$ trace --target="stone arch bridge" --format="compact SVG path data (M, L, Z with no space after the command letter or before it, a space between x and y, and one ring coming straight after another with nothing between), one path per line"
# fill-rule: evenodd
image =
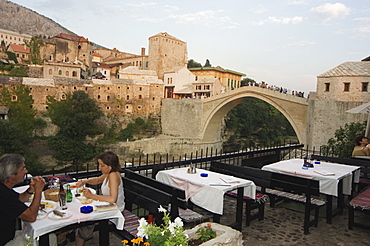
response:
M305 143L306 139L307 117L308 104L307 99L288 94L286 94L264 88L249 86L245 86L219 95L201 100L199 99L164 99L162 105L162 110L161 114L162 120L162 134L170 136L196 140L200 142L212 144L221 141L222 120L231 109L241 103L248 97L252 97L260 99L270 104L279 110L285 116L292 126L295 131L300 143Z

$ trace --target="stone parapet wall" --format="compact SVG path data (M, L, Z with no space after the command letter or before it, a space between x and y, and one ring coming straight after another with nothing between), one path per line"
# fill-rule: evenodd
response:
M206 242L201 244L200 246L242 246L243 244L242 234L241 232L231 228L231 227L226 226L215 223L211 222L213 223L203 223L194 227L194 228L187 230L183 232L189 236L189 238L197 238L196 231L201 227L207 226L207 224L211 224L211 228L215 231L216 231L217 237Z

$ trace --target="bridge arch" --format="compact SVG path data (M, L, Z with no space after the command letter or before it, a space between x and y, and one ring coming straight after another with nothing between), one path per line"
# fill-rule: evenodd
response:
M278 109L287 119L292 126L300 142L301 143L305 143L306 138L307 116L308 105L306 99L295 96L274 91L263 88L246 86L228 92L217 96L205 99L203 103L203 127L200 134L203 142L214 142L220 140L221 132L221 126L222 120L230 110L242 102L248 97L252 97L257 98L266 102Z

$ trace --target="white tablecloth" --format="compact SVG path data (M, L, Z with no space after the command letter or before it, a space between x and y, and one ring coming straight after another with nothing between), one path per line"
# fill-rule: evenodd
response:
M56 220L48 217L41 219L39 219L32 223L23 221L22 229L23 231L22 233L24 237L26 234L32 238L46 234L62 228L69 225L82 222L98 220L109 219L115 224L117 229L122 230L123 228L125 219L121 212L118 209L99 212L93 212L88 214L84 214L80 212L80 207L85 205L78 202L75 197L71 203L67 203L67 210L71 211L74 214L70 217L65 219L60 219ZM14 189L19 192L26 189L22 187L18 187ZM94 203L88 205L93 205ZM64 209L60 211L65 211Z
M156 177L157 180L185 190L187 199L190 199L195 204L213 213L219 214L223 215L223 207L224 193L228 191L234 190L240 187L244 187L244 195L255 199L256 186L252 181L238 178L205 170L197 169L197 173L193 174L187 173L187 168L177 168L169 170L159 171ZM230 183L229 186L212 186L209 184L226 184L222 179L229 181L240 181L237 183ZM209 177L201 177L200 173L207 173Z
M321 162L318 164L314 164L314 168L302 169L303 163L303 159L290 159L267 165L263 166L262 170L285 173L296 175L300 175L312 178L316 180L319 180L320 190L321 193L335 196L338 196L338 184L340 180L343 180L343 194L350 195L352 188L352 172L355 171L354 183L359 183L360 167L356 166L346 165L333 163ZM324 171L333 173L336 175L325 176L316 172Z

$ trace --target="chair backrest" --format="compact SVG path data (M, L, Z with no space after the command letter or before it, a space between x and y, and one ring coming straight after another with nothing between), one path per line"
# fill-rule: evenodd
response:
M261 169L263 166L269 164L274 163L280 161L280 156L279 152L275 152L277 153L268 154L259 156L249 157L245 159L242 159L242 161L241 165L243 166L247 166Z
M370 168L370 160L365 160L358 158L345 158L333 157L317 155L311 155L311 158L314 159L321 161L325 161L335 163L351 165L367 167L368 168Z
M130 170L125 170L125 176L127 179L134 180L141 183L154 188L161 191L162 192L167 194L170 198L169 204L171 204L171 219L174 219L179 216L179 212L178 208L187 209L187 202L185 196L185 191L183 190L165 183L146 176L137 173Z
M271 172L255 168L245 166L241 167L242 166L236 166L229 164L213 161L212 160L210 168L210 171L212 171L245 179L253 181L257 186L262 186L260 187L265 188L270 186L271 178L272 173Z
M300 177L286 174L278 173L274 173L273 171L271 179L271 184L270 188L273 189L280 189L288 192L302 194L300 193L305 193L307 197L308 196L314 195L315 196L319 196L320 194L319 181L308 178Z

